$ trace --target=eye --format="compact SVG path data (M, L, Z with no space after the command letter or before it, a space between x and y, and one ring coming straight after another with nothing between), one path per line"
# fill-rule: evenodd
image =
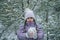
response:
M27 19L29 19L28 17Z
M30 18L26 18L29 19L34 19L32 17L28 17Z

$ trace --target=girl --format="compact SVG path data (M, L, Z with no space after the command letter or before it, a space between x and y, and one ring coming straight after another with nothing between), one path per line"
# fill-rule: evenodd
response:
M23 26L23 24L21 25L20 26L19 30L17 32L17 36L19 40L43 40L44 36L44 34L43 30L40 25L37 25L35 21L35 17L33 11L28 8L25 10L25 22Z

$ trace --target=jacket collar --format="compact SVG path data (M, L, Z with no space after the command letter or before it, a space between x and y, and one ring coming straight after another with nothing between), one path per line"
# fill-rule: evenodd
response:
M27 26L34 26L34 22L26 22L27 24Z

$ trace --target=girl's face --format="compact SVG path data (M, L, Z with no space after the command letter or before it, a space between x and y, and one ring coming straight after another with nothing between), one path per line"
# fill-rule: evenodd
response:
M27 18L27 22L33 22L33 18L32 17L28 17L30 18Z

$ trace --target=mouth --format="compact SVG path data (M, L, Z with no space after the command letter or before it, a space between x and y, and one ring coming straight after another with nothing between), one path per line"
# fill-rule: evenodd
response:
M30 23L33 21L28 21Z

